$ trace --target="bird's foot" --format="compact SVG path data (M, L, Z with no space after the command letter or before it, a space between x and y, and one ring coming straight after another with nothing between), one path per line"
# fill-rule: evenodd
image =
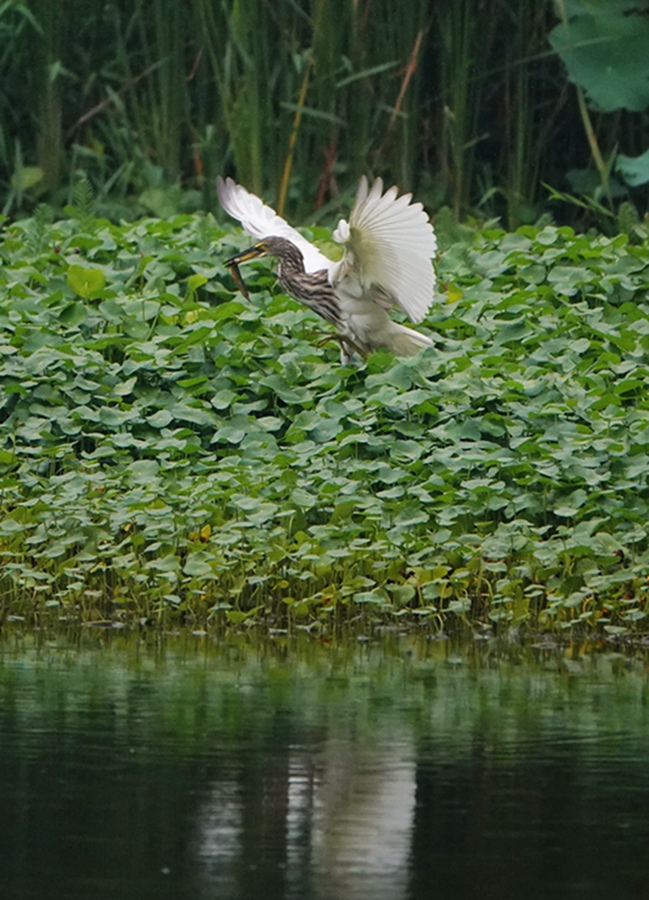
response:
M350 350L358 355L362 360L366 360L369 354L364 350L352 339L348 336L344 334L336 332L325 332L324 337L315 345L320 348L330 341L334 341L340 344L342 361L348 363L351 359L351 355Z

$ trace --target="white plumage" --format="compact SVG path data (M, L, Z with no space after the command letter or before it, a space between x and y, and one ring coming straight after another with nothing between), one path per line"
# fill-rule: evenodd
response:
M230 266L264 254L277 256L280 282L286 291L335 324L340 335L343 361L349 360L355 351L364 355L379 347L386 347L399 355L411 355L432 343L429 337L392 321L387 312L392 305L401 308L412 322L421 322L433 300L435 277L432 261L436 251L435 231L421 203L413 203L410 193L399 196L397 186L383 192L383 181L378 177L370 188L366 178L362 176L348 222L341 219L332 236L345 248L341 262L332 261L258 198L230 179L217 178L217 192L222 206L259 243L228 261ZM333 317L319 305L318 292L326 307L337 304L337 313ZM303 262L303 272L298 255L289 251L286 241L299 251Z

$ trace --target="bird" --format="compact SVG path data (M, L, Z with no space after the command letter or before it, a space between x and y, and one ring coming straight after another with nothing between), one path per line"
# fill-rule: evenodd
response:
M331 336L340 342L341 363L350 363L358 357L364 359L373 351L384 347L398 356L412 356L434 343L429 336L392 320L387 310L399 307L413 323L422 322L433 300L436 279L432 261L436 252L436 238L433 226L421 203L412 201L411 193L400 194L396 185L384 190L382 178L376 178L370 186L366 177L362 175L348 221L340 219L332 238L343 246L344 252L340 262L331 260L259 198L229 177L217 179L217 192L221 206L256 240L254 244L225 261L242 291L247 296L238 265L253 259L270 255L277 260L276 272L280 286L291 297L305 305L335 327Z

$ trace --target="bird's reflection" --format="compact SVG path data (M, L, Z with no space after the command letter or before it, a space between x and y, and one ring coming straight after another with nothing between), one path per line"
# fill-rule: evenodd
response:
M369 745L335 731L325 737L316 753L299 746L290 747L279 775L276 758L270 761L253 794L240 780L225 779L214 782L204 800L197 824L196 849L203 882L208 882L213 897L243 896L246 890L257 896L359 900L363 898L399 900L407 895L415 797L415 770L412 740L404 735Z

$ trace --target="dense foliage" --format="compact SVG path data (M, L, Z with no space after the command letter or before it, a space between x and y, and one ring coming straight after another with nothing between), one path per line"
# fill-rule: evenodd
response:
M629 196L642 218L647 208L648 157L647 0L435 0L413 0L401 5L389 0L121 0L5 0L0 3L0 60L4 77L0 101L0 212L23 215L44 199L61 209L81 172L91 180L110 218L214 208L214 175L228 173L298 217L340 201L364 172L383 176L415 191L433 210L447 204L458 217L500 215L509 228L532 221L550 205L558 221L607 218Z
M649 246L621 236L589 238L562 227L457 234L438 262L442 290L426 323L436 346L407 361L376 353L360 368L341 367L336 344L320 345L321 321L276 291L274 276L260 263L247 269L251 303L239 295L220 261L246 238L225 233L210 217L184 216L120 226L93 217L83 202L54 223L45 209L0 233L1 336L0 555L4 613L26 615L52 608L55 615L137 615L240 619L264 613L305 622L360 615L414 616L438 625L447 614L492 622L599 623L622 630L644 620L649 582L649 403L646 388L649 342Z

